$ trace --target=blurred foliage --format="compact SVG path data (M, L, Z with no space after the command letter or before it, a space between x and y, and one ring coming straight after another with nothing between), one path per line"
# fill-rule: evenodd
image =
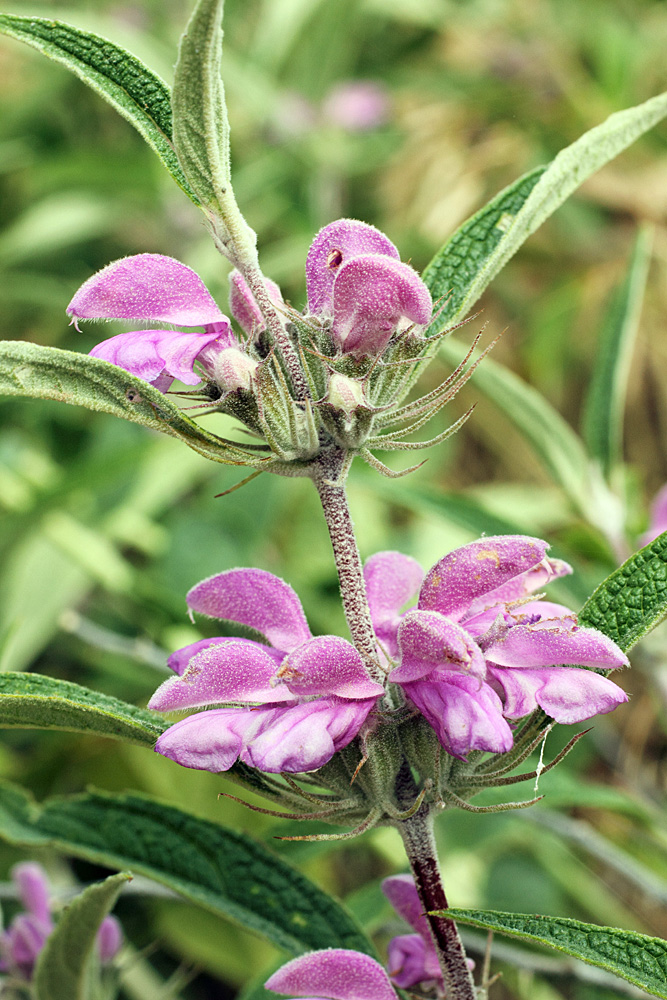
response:
M226 0L225 71L237 199L260 239L263 266L299 309L304 302L304 256L316 229L339 215L352 215L378 225L420 269L457 226L501 188L612 113L666 89L667 4L659 0L253 0ZM237 493L214 499L242 476L132 425L55 404L0 399L0 666L60 676L143 705L164 674L164 653L203 634L185 615L184 592L202 577L238 565L257 565L283 576L299 591L314 632L345 631L326 532L310 483L262 476ZM4 336L85 351L94 343L93 331L68 328L64 308L80 283L113 258L146 251L175 255L199 272L224 309L227 271L191 206L132 128L67 72L4 38L0 46L0 295ZM664 818L667 692L667 636L663 629L639 646L623 683L634 696L629 706L599 721L561 768L542 779L545 802L523 813L484 816L447 812L440 822L446 883L451 904L559 914L666 935L667 861ZM619 503L626 504L627 552L646 525L646 500L667 478L667 132L663 124L599 173L528 242L484 296L483 314L462 331L506 332L492 354L535 387L578 429L609 300L623 279L639 223L655 224L651 269L629 378L624 469L614 470ZM382 548L399 548L429 564L445 550L506 523L546 537L574 564L581 582L562 597L575 606L616 563L607 541L568 501L537 464L528 444L490 402L482 401L464 430L439 449L416 475L390 485L365 468L353 469L350 493L363 556ZM284 843L273 838L287 827L217 795L232 784L214 775L182 770L142 749L77 735L5 731L0 756L3 774L33 789L37 796L78 791L90 783L109 790L138 789L259 836L348 903L381 944L399 928L376 883L404 863L398 835L381 829L350 845ZM126 997L227 997L277 958L264 942L182 902L136 895L123 897L118 910L135 952L126 956L123 986ZM140 3L96 2L12 4L11 13L52 16L98 32L127 47L170 82L177 41L190 11L185 0L144 0ZM533 953L518 949L518 965L494 989L494 1000L601 1000L631 993L629 987L584 978L574 969L548 970ZM386 87L390 115L374 129L349 130L332 120L327 101L335 84L362 78ZM459 416L477 397L474 377L446 416ZM571 733L550 735L547 752L554 755ZM431 388L447 370L436 361L425 378ZM76 863L75 874L86 882L101 873ZM0 861L5 871L19 858L3 848Z

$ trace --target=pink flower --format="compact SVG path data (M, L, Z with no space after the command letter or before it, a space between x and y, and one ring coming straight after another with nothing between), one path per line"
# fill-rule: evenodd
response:
M626 657L613 642L597 630L579 627L575 615L563 606L529 596L555 578L572 571L566 563L547 558L547 543L527 536L499 536L480 539L448 554L431 569L422 582L422 570L414 560L393 551L372 556L365 568L369 604L378 638L388 657L399 664L389 673L389 681L398 684L434 729L442 746L453 756L464 760L471 749L505 753L513 746L512 732L507 721L521 718L539 707L559 723L574 723L610 711L628 698L619 687L590 667L608 670L629 664ZM417 607L402 614L401 609L419 590Z
M277 993L313 1000L398 1000L386 972L380 964L369 956L359 952L345 949L328 949L308 953L289 962L271 976L265 985L267 989Z
M651 507L651 513L649 526L646 532L640 537L639 542L641 547L647 545L654 540L667 529L667 483L658 492L654 498Z
M424 982L435 981L442 987L442 974L435 949L412 876L400 875L384 879L381 887L383 892L393 907L417 933L394 937L388 944L388 969L392 980L399 988L407 988Z
M196 713L170 727L158 740L155 750L184 766L217 772L229 769L237 759L266 772L303 772L318 769L357 735L384 689L367 676L361 657L351 644L336 636L312 637L298 598L290 586L273 574L257 569L235 569L210 578L195 586L187 595L188 606L199 613L249 626L266 637L267 644L244 639L218 638L203 640L176 652L168 661L176 676L164 682L149 702L149 707L163 712L221 704L227 706Z
M331 322L332 337L343 352L358 356L381 354L393 336L414 326L421 328L430 321L432 310L430 293L416 271L400 261L397 249L385 235L370 225L355 220L341 219L323 228L312 243L306 260L306 278L309 312Z
M20 899L27 912L19 914L14 918L8 929L0 934L0 969L28 982L32 977L36 961L54 927L49 899L50 887L43 868L38 864L29 862L16 865L11 872ZM109 914L101 923L97 936L97 946L101 961L106 964L113 959L122 945L123 935L118 921Z
M363 132L378 128L385 123L389 115L389 100L386 88L375 80L348 80L336 84L329 92L323 104L323 115L333 123L351 132Z
M141 254L120 259L108 265L84 283L70 302L67 312L75 319L117 319L170 324L177 327L203 327L204 332L185 332L181 330L145 329L119 334L98 344L90 353L114 364L166 391L175 377L188 385L197 384L201 379L193 370L194 363L211 364L216 357L227 350L238 348L229 319L221 312L197 274L185 265L172 258L155 254Z

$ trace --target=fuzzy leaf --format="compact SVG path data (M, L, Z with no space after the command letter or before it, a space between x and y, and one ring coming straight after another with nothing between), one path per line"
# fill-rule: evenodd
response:
M24 728L51 729L96 734L151 748L159 736L170 724L159 715L73 683L36 674L6 672L0 675L0 728Z
M51 19L0 14L0 32L28 44L68 68L107 101L134 126L159 157L179 185L196 205L200 203L181 170L172 143L172 119L169 88L167 84L130 53L104 38Z
M460 922L513 937L520 940L554 948L592 965L602 968L634 984L654 996L667 999L667 941L636 932L586 923L567 918L508 913L496 911L482 911L451 908L439 914Z
M128 869L163 884L186 899L263 936L292 954L329 947L355 949L374 955L373 946L344 907L271 852L241 834L141 795L112 795L92 793L61 799L52 799L37 807L20 788L0 785L0 840L23 847L47 847L111 868Z
M585 406L583 432L591 455L598 459L607 475L621 459L622 427L626 392L635 337L639 322L651 251L652 233L647 227L638 234L624 282L614 296L602 329L596 353L595 364Z
M538 168L520 178L462 226L436 255L426 268L423 277L435 300L450 296L439 317L431 327L431 333L455 323L466 315L478 300L488 285L525 241L588 177L614 158L667 115L667 92L634 107L612 114L606 121L590 130L559 153L548 166Z
M599 585L579 613L580 624L598 629L614 641L626 652L667 617L667 532L637 552Z
M480 271L490 259L507 233L508 225L516 218L547 167L540 166L520 178L502 191L460 227L449 240L436 254L424 270L422 277L428 287L436 304L437 315L428 332L433 333L453 324L467 313L483 290L472 300L472 290ZM446 300L439 307L438 300L442 298Z
M205 457L224 464L243 465L261 465L265 459L250 457L243 451L201 428L186 416L163 394L153 386L106 361L75 352L18 341L0 341L0 394L50 399L83 406L89 409L113 414L177 438Z
M172 103L174 122L174 144L185 175L204 206L218 221L213 227L233 260L239 249L242 245L254 247L256 240L255 235L245 222L236 204L231 183L229 140L229 126L221 74L223 32L221 25L224 0L199 0L181 40L173 84Z
M473 378L473 387L493 402L515 426L531 446L545 468L580 511L587 512L590 506L591 488L589 482L589 460L581 440L554 407L536 390L507 368L487 357L476 369ZM440 351L446 362L456 366L466 351L463 344L450 337L441 344Z
M123 887L132 877L130 873L123 872L88 887L67 906L60 916L54 930L49 936L36 964L34 980L35 1000L89 1000L89 964L95 947L97 933L101 923L113 907Z

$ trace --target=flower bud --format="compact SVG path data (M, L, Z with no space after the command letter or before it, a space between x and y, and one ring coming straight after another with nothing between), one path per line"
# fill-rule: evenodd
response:
M224 393L239 389L247 390L251 387L252 378L259 364L247 354L238 348L230 347L219 350L212 344L210 350L205 349L200 356L200 360Z

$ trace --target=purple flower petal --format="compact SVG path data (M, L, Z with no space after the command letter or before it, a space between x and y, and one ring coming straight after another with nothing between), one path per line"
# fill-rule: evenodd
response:
M523 669L567 665L577 665L612 669L628 665L629 661L625 655L613 641L595 629L572 627L572 621L563 623L558 619L544 619L532 625L517 625L507 631L503 637L489 646L486 651L487 658L499 666Z
M416 596L424 575L423 570L417 561L398 552L388 551L375 554L364 565L364 576L373 626L378 639L392 658L398 655L397 631L401 621L400 610L405 604Z
M485 609L502 604L511 604L517 601L522 601L537 590L541 590L553 580L572 573L572 567L562 560L545 557L543 560L525 572L520 574L498 588L483 595L472 602L465 613L466 628L469 616L473 616Z
M96 940L100 960L102 964L107 964L112 961L122 946L123 940L123 933L120 924L116 918L111 915L107 915L103 920L99 928Z
M219 645L226 641L234 641L226 637L215 637L212 638L200 640L176 651L170 655L167 661L168 667L175 673L181 676L188 666L192 658L196 656L199 652L214 645ZM278 662L282 662L281 656Z
M347 702L331 698L292 705L216 709L195 714L169 728L158 739L155 749L183 766L217 772L228 770L237 759L268 773L287 771L293 773L315 770L331 759L335 752L348 744L358 733L375 703L374 699Z
M202 326L213 323L230 323L221 312L200 278L192 269L172 258L156 254L141 254L120 259L110 264L87 280L77 292L67 308L68 314L76 318L93 319L125 319L164 322L179 326Z
M264 718L251 734L241 758L246 763L268 773L290 772L295 773L316 770L329 761L335 752L348 745L360 731L377 699L348 701L331 698L321 698L296 705L255 710L255 714L263 713Z
M281 654L254 641L241 639L221 639L215 644L207 644L193 655L182 675L170 678L159 687L149 701L149 708L159 711L171 711L222 703L252 702L265 703L293 701L293 695L284 687L275 685L275 678L282 659ZM202 647L201 643L193 645Z
M326 226L317 234L308 252L306 263L306 279L308 299L308 312L318 314L333 315L333 284L342 264L350 259L360 255L379 254L399 260L400 256L398 250L386 236L374 227L360 221L349 219L341 219Z
M436 670L444 672L457 672L483 680L486 674L486 663L481 650L467 632L458 624L437 613L414 610L404 616L398 631L398 643L401 654L401 665L389 673L389 681L404 684L426 677Z
M409 875L399 875L385 878L381 884L382 892L389 901L391 905L415 931L426 939L430 940L430 932L428 923L424 914L424 908L419 898L413 877Z
M278 673L279 678L295 696L334 695L343 699L364 699L381 697L384 693L383 686L371 680L364 666L360 655L352 645L341 637L330 635L312 638L294 650L284 661Z
M426 941L418 934L396 936L390 940L387 949L389 974L394 984L400 988L408 988L430 980L442 981L442 974L434 948L429 949Z
M510 581L541 563L548 547L546 541L526 536L496 536L480 539L451 552L436 564L429 572L421 589L419 600L419 609L438 611L453 618L460 619L478 598L491 593Z
M443 671L426 679L402 685L406 694L424 716L435 731L441 744L452 756L465 760L470 750L476 749L497 753L509 751L513 744L512 732L502 714L502 704L497 694L488 684L481 682L476 678L449 671Z
M186 600L192 610L207 616L244 624L258 631L277 649L290 652L309 639L311 635L299 598L291 587L279 577L261 569L243 568L228 571L211 577L198 584L189 591Z
M166 374L189 385L195 385L201 381L201 377L193 372L194 363L198 356L218 335L214 333L192 333L162 330L143 330L119 334L98 344L90 351L90 355L106 360L151 383L155 383L159 377Z
M396 996L386 972L381 965L369 956L346 949L330 949L308 953L289 962L270 977L265 985L268 990L297 997L324 998L328 1000L396 1000Z
M155 751L185 767L206 770L216 773L228 770L236 762L244 747L244 730L252 717L250 709L223 708L197 713L171 726L157 739Z
M406 329L412 322L424 327L431 319L432 301L428 289L415 270L408 265L380 253L353 257L339 268L333 287L333 318L332 335L344 352L359 355L378 354L383 351L392 335L399 329Z
M626 693L610 680L592 670L574 667L551 667L532 669L504 669L489 663L489 676L500 687L504 703L504 716L513 719L521 718L539 707L558 723L569 724L580 722L599 714L606 714L628 699Z
M41 865L31 862L16 864L12 869L11 876L17 887L19 895L24 907L34 916L46 922L51 920L51 910L49 902L49 883L44 870Z
M53 929L52 920L44 921L33 915L21 913L14 918L8 930L0 936L0 949L8 969L13 972L17 972L26 979L31 979L35 963Z

